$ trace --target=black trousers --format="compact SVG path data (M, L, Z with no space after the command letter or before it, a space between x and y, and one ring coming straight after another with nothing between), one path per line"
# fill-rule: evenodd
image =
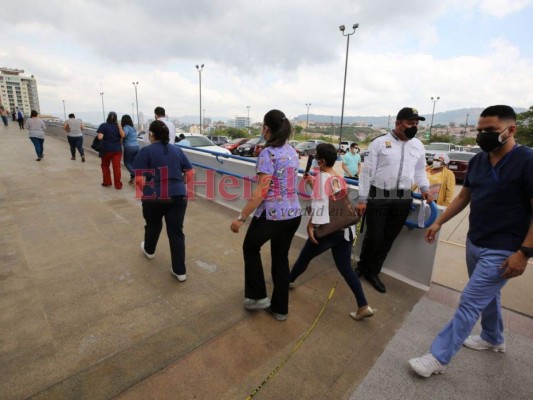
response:
M144 247L146 251L151 254L155 253L158 241L162 228L162 220L165 219L166 228L170 246L172 267L173 273L181 275L186 274L185 259L185 237L183 231L183 225L187 204L187 198L184 196L173 196L169 201L142 201L143 216L146 222L145 229L145 242Z
M363 242L358 268L365 276L377 276L381 271L384 262L392 246L394 241L399 234L409 214L412 202L412 198L402 199L369 199L366 211L366 230Z
M83 140L83 136L77 137L75 137L67 136L67 139L70 146L71 156L75 158L75 153L76 149L77 149L80 155L84 157Z
M289 288L289 265L288 254L292 240L301 220L300 216L291 219L275 221L267 220L263 214L261 217L252 219L243 243L243 250L245 269L245 298L260 299L267 297L265 281L260 251L263 245L270 240L271 250L271 273L274 287L271 299L271 310L276 313L283 314L288 314Z

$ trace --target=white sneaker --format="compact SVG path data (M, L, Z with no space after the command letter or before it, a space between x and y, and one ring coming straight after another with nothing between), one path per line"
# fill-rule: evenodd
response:
M248 310L257 310L266 309L270 307L270 300L267 296L266 298L260 299L253 299L245 298L244 301L244 308Z
M492 350L490 351L505 353L505 343L495 345L488 342L483 339L478 335L475 336L470 336L464 341L463 345L466 347L477 350Z
M182 274L182 275L174 273L175 272L171 271L171 274L178 279L178 281L182 282L186 281L187 277L186 278L186 274Z
M141 248L145 256L149 259L153 259L155 257L155 253L153 254L151 254L147 253L144 247L145 242L143 242L145 241L141 242Z
M439 374L443 372L446 368L446 366L441 364L430 352L420 357L409 360L409 364L413 371L419 375L426 378L430 377L433 374Z

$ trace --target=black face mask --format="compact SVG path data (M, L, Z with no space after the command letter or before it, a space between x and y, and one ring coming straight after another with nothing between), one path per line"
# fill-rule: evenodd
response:
M413 126L408 128L407 127L404 131L404 134L409 140L415 137L415 136L417 132L417 126Z
M476 138L477 143L483 151L487 152L491 152L496 150L505 144L508 138L501 142L501 136L507 128L503 132L493 131L483 131L479 132Z

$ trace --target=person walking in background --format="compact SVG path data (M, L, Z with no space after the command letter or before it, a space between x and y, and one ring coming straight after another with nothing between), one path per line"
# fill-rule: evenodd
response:
M159 106L154 109L154 116L156 120L158 120L162 121L166 125L169 130L169 143L173 145L174 143L175 145L176 133L176 129L174 125L169 119L166 115L166 110L162 107Z
M361 170L361 156L358 154L359 150L357 143L351 143L349 150L342 158L342 167L344 171L344 176L348 178L359 179L359 175Z
M85 163L85 159L83 145L83 132L84 127L83 123L81 119L75 117L75 114L71 113L68 120L64 124L63 128L67 131L67 139L70 146L71 160L76 160L76 148L81 156L81 161Z
M24 129L24 114L22 110L17 108L17 119L19 126L20 129Z
M321 172L315 177L313 186L318 185L319 189L319 196L311 200L312 212L307 227L308 238L290 273L289 282L289 287L294 287L294 282L307 268L312 259L326 251L331 249L336 266L355 296L358 307L356 311L350 313L351 317L358 321L371 316L375 313L366 300L361 283L357 275L351 267L351 260L352 246L355 236L355 225L320 238L316 238L314 234L315 226L330 223L329 200L329 195L333 193L331 187L334 177L338 177L333 167L337 158L336 148L332 144L321 143L316 148L316 159ZM339 183L338 187L339 191L341 187Z
M162 228L162 220L164 217L170 246L172 267L171 274L181 282L186 281L185 248L185 236L183 232L183 225L187 204L187 194L186 185L193 168L190 162L181 149L176 146L169 145L169 132L167 126L161 121L155 121L150 124L149 131L151 144L141 149L133 161L133 168L137 173L135 179L136 186L142 193L142 210L145 221L145 227L144 240L141 244L142 251L149 260L154 258L158 241Z
M385 135L378 137L371 142L368 148L368 154L363 165L359 182L359 196L357 208L360 216L366 213L366 229L358 266L358 275L363 275L378 292L385 293L387 289L379 277L384 262L396 238L399 234L409 214L412 202L411 193L411 188L415 182L421 190L423 198L429 202L433 201L429 188L429 184L425 169L426 164L425 155L425 149L422 143L416 137L418 121L424 121L425 117L419 117L417 109L407 107L400 110L396 119L395 128Z
M13 110L11 116L12 114L12 118L13 122L17 122L17 115L16 110Z
M245 293L244 308L251 310L265 309L269 308L274 318L280 321L287 320L289 296L289 267L288 254L292 240L301 220L301 211L295 185L299 166L298 154L288 142L291 132L291 125L284 113L278 110L271 110L264 117L262 136L266 139L265 147L257 158L256 169L258 179L256 188L239 215L231 224L230 229L237 234L249 215L254 214L243 242L245 285ZM261 247L270 239L272 261L271 270L274 287L271 301L267 296L264 274L261 258Z
M434 156L433 163L426 168L429 184L429 190L439 206L449 206L454 197L455 191L455 175L447 167L449 162L449 158L446 154L440 153Z
M102 186L106 187L110 186L114 183L116 189L119 190L122 188L121 175L121 170L122 146L121 144L122 136L117 123L117 114L114 112L110 112L105 123L102 123L97 130L97 135L99 140L102 140L102 149L101 166L103 178ZM113 182L111 178L110 164L112 164L113 172Z
M3 107L5 106L0 106L0 115L2 119L4 126L8 126L8 118L9 114L7 110Z
M466 244L466 261L468 273L470 278L461 295L458 307L452 319L433 340L429 353L409 360L410 367L419 375L426 378L444 371L454 355L464 346L476 350L487 350L504 353L506 349L501 304L501 290L509 279L517 277L524 273L529 259L533 256L533 150L517 144L514 138L517 129L515 111L505 104L487 107L480 115L477 127L477 142L483 151L472 158L469 163L463 187L459 194L426 232L424 237L428 243L434 243L442 225L458 214L470 204L469 227ZM480 315L481 319L481 335L469 336Z
M44 147L45 133L46 127L44 121L38 117L39 113L35 110L31 110L31 116L26 122L26 127L29 131L29 137L34 146L37 157L36 161L41 161L44 156Z
M120 133L123 138L123 162L130 174L130 179L128 183L132 186L134 184L135 172L133 168L133 161L135 157L139 151L139 145L137 141L137 132L133 125L132 118L128 115L123 115L119 126Z

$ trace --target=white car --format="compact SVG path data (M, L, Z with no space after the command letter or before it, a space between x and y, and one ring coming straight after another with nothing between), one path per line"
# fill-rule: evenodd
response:
M230 151L222 147L215 145L211 140L206 137L202 135L196 134L185 134L185 139L189 141L190 147L197 148L203 150L207 150L212 152L231 155ZM175 145L179 145L177 142Z

